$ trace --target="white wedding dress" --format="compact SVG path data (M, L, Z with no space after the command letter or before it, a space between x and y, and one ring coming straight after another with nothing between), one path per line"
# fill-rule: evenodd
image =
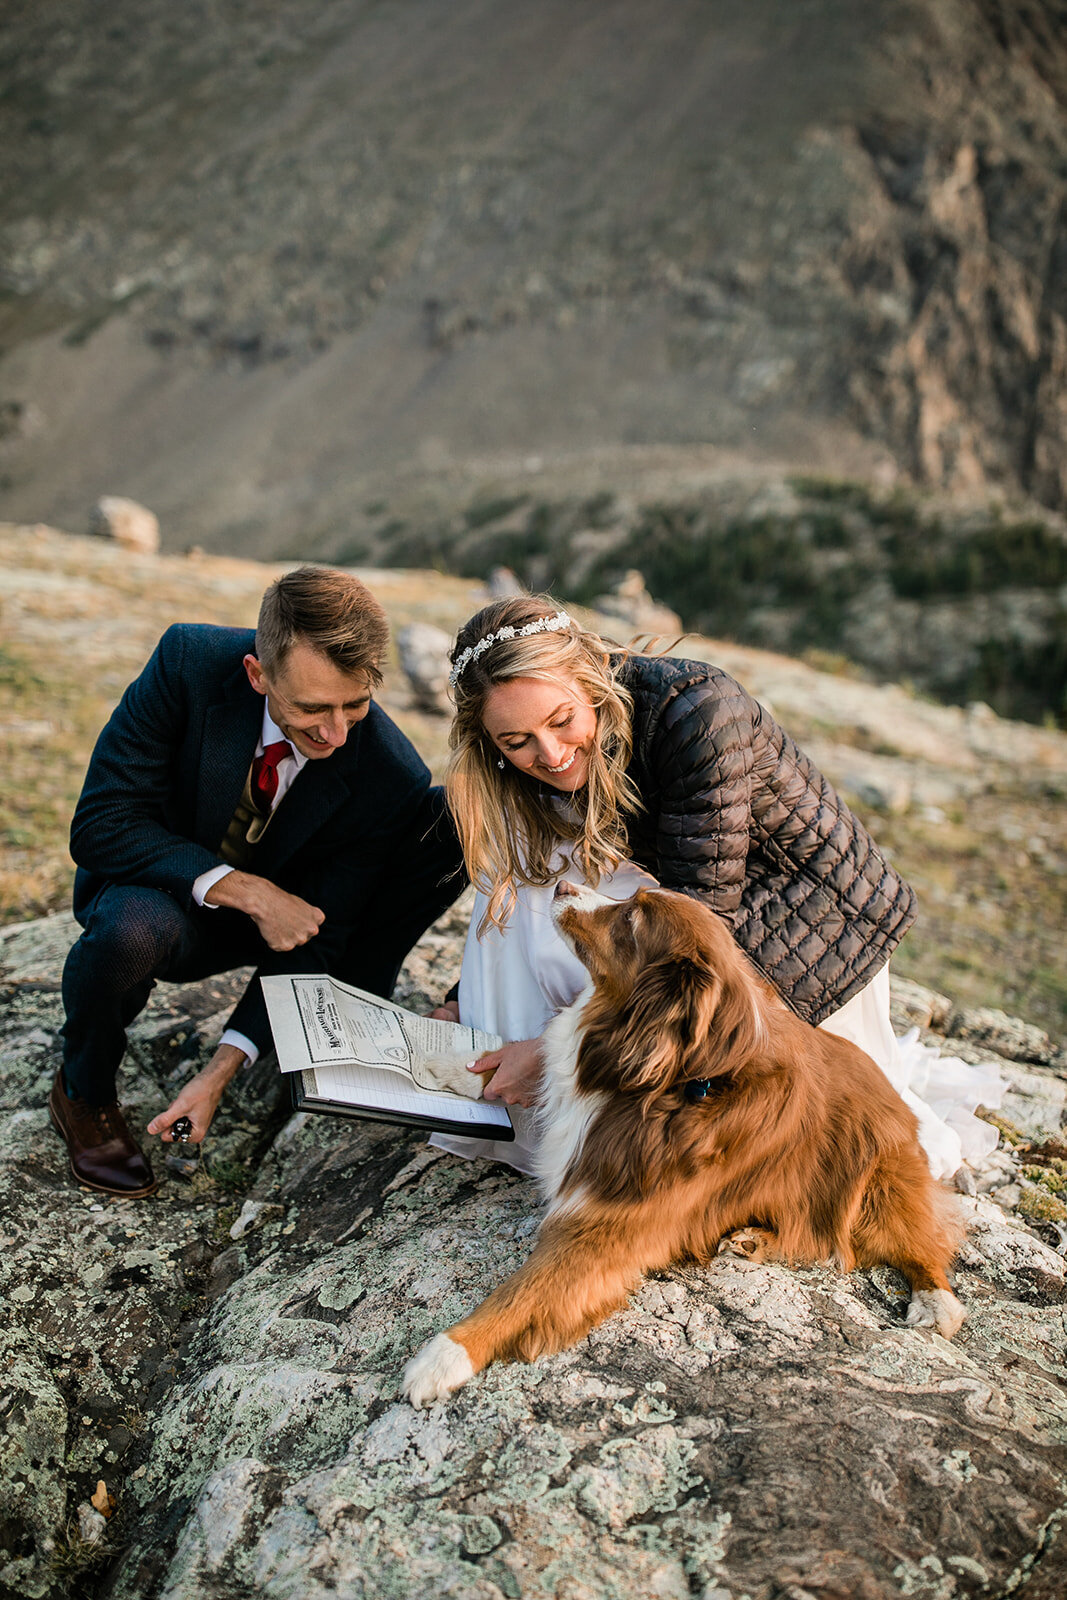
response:
M855 1043L874 1059L918 1118L920 1139L936 1178L950 1178L964 1161L981 1162L997 1146L998 1130L973 1114L976 1106L998 1107L1005 1086L994 1066L973 1066L921 1043L918 1028L898 1039L891 1026L889 972L886 964L867 987L819 1026ZM522 887L505 929L490 926L480 939L476 931L487 906L484 895L478 893L463 956L459 995L461 1021L511 1041L538 1037L552 1016L574 1000L585 984L588 974L555 929L551 916L553 886ZM534 1113L512 1106L515 1141L489 1141L434 1134L430 1143L467 1158L481 1157L502 1161L527 1174L533 1171ZM654 877L630 862L599 883L598 892L617 900L626 899L642 886L657 886ZM570 861L560 876L579 886L585 881Z

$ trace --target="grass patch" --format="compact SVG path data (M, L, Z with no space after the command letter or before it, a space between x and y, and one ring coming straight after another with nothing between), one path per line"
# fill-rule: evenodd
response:
M212 1221L210 1229L210 1237L213 1243L221 1243L229 1238L230 1231L238 1215L238 1208L234 1205L222 1206L216 1213Z
M1018 788L1003 785L971 797L936 827L927 826L917 810L875 819L878 843L889 850L895 866L916 889L919 917L893 957L893 971L948 994L962 1006L995 1006L1011 1014L1022 1015L1061 1038L1067 1031L1067 974L1063 969L1061 929L1067 917L1067 876L1049 871L1040 855L1018 854L1004 841L1004 825L1013 825L1021 838L1050 829L1056 808L1040 798L1027 795L1024 780ZM870 820L866 809L857 807L864 821Z
M897 529L888 537L889 577L898 595L904 598L957 597L993 593L1007 587L1054 589L1067 581L1067 541L1053 527L1035 519L1006 525L993 521L975 531L948 530L939 519L930 523Z
M1032 1182L1039 1184L1054 1195L1063 1195L1067 1190L1067 1164L1061 1160L1052 1159L1048 1165L1032 1164L1024 1165L1021 1169L1021 1175Z
M45 689L45 681L23 655L12 650L7 646L0 644L0 693L11 696L13 701L22 695L37 696Z
M209 1177L215 1186L225 1192L237 1195L244 1194L250 1187L256 1175L255 1170L246 1163L231 1159L213 1159L210 1164Z
M852 481L814 475L792 475L787 481L789 486L799 497L828 503L852 506L863 502L866 498L861 486Z
M818 671L840 677L856 680L863 680L866 675L863 669L845 655L835 651L811 647L803 650L800 659Z
M980 1107L976 1114L984 1121L997 1128L1001 1135L1004 1144L1012 1148L1016 1148L1028 1143L1026 1135L1007 1119L996 1113Z
M68 1594L77 1597L87 1595L103 1571L117 1556L123 1548L110 1524L98 1540L90 1541L83 1537L75 1519L71 1518L57 1538L49 1555L47 1566L50 1575L58 1587Z

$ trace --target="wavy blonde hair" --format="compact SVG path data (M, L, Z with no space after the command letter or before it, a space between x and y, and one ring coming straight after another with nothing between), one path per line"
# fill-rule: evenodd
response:
M574 863L593 887L625 858L627 845L626 814L640 810L640 797L626 773L632 750L632 697L614 678L609 649L601 638L572 622L565 629L496 642L465 666L454 686L456 713L450 733L451 753L445 783L471 880L489 899L479 933L490 924L502 927L510 915L519 885L546 885L560 876L560 843L571 843ZM556 795L506 761L500 770L499 754L482 721L486 695L497 685L519 678L532 678L580 689L596 712L597 730L590 754L586 786L567 810L551 805L550 797ZM505 626L517 629L561 610L550 596L509 597L484 607L461 628L451 655L454 663L467 648Z

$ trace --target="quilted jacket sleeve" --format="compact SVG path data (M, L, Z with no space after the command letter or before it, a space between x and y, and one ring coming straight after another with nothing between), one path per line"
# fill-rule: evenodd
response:
M631 844L636 858L666 886L697 897L730 921L738 943L798 1014L817 1024L859 992L887 960L914 917L914 896L834 789L767 712L729 675L708 664L678 659L630 657L617 668L619 680L634 697L634 754L630 771L646 808L632 819Z
M745 880L750 831L753 752L753 715L759 710L739 686L724 677L722 685L706 678L680 685L662 708L646 756L658 796L652 814L659 877L662 885L696 895L716 912L730 919L738 909Z

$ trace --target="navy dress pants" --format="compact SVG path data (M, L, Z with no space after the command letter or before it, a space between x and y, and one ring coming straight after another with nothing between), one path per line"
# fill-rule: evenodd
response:
M63 1031L64 1075L68 1092L96 1106L116 1100L116 1075L126 1048L126 1030L143 1009L158 978L185 983L248 965L257 965L267 949L250 917L230 911L195 909L187 913L166 892L135 886L110 885L94 898L82 935L70 950L64 967L62 987L66 1019Z

